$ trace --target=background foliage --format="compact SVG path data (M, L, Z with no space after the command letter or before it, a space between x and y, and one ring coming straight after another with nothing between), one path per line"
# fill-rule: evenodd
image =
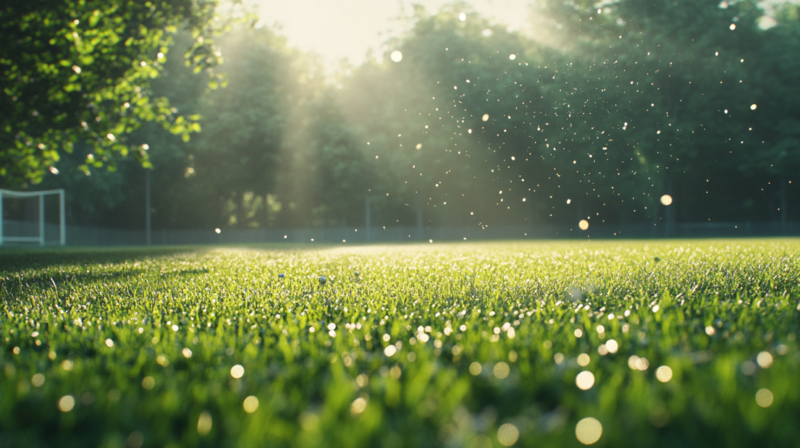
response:
M164 228L265 227L363 225L368 204L374 225L570 223L582 218L609 223L654 223L797 219L800 210L794 204L799 142L798 67L791 55L800 52L798 6L784 5L775 10L776 26L763 30L764 13L755 0L724 3L708 0L647 4L626 0L598 7L592 1L543 1L531 10L531 31L512 32L478 15L465 3L452 4L433 15L417 6L405 32L387 41L386 52L356 68L345 63L334 73L327 72L318 57L292 49L276 28L238 26L214 41L225 58L226 87L217 79L194 75L179 58L149 60L146 97L166 99L188 119L165 113L142 125L142 113L102 121L90 139L80 127L59 135L74 136L73 153L36 151L15 136L14 151L4 151L4 157L37 152L31 170L10 159L3 161L5 185L18 185L22 172L39 173L52 163L61 173L44 175L41 186L70 188L70 221L86 224L141 227L144 204L144 174L137 161L112 157L106 133L133 131L126 141L149 145L148 161L153 164L154 226ZM155 30L149 39L163 48L198 48L197 32L185 31L159 42ZM101 154L119 170L114 176L100 175ZM672 194L676 204L666 209L658 201L663 194ZM120 94L107 104L116 111L129 96ZM66 66L52 82L76 77ZM10 118L24 124L27 108ZM203 124L203 131L187 142L188 133ZM392 62L390 52L402 51L402 61ZM215 64L215 60L190 59L197 64ZM137 64L126 77L145 69ZM61 129L45 122L42 129ZM88 177L74 167L94 174Z

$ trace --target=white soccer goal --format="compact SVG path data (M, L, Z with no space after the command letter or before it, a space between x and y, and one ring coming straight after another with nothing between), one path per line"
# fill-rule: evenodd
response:
M64 189L29 192L20 192L0 189L0 247L6 243L37 243L41 246L45 245L46 241L45 237L46 233L45 220L45 196L50 195L59 195L59 242L62 247L66 244L65 213L65 193ZM3 220L3 203L5 199L21 199L38 198L38 234L35 236L6 236L4 232Z

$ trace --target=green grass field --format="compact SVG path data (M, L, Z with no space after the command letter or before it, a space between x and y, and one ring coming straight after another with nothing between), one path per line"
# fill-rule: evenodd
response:
M615 242L523 242L366 246L289 246L92 250L0 251L0 447L459 447L569 447L586 445L616 447L798 446L800 439L800 354L796 337L800 327L800 239Z

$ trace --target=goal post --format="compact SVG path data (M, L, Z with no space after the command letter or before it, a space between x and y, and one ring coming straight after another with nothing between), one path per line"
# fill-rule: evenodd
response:
M45 234L45 196L52 195L59 195L59 244L63 247L66 243L65 212L65 190L61 189L25 192L6 190L0 189L0 247L7 243L37 243L41 246L46 245ZM4 219L3 207L5 199L25 199L28 198L38 198L38 236L6 236L3 223Z

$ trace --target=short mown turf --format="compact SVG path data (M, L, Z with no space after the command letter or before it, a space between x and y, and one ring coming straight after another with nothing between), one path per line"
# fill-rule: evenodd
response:
M523 242L366 246L283 246L138 250L0 251L0 447L387 447L596 446L619 447L797 446L800 434L800 354L796 337L800 327L800 240L777 239L613 242Z

